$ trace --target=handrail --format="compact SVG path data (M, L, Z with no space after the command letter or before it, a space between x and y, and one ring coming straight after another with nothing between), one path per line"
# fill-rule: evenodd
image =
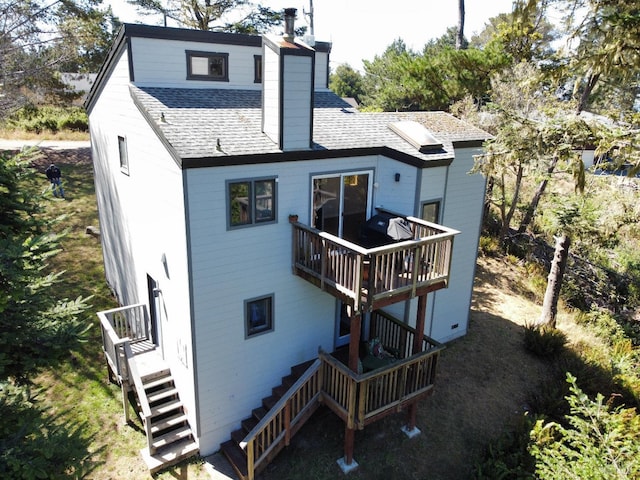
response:
M109 362L115 374L119 377L119 381L127 380L127 376L122 374L124 374L122 366L120 362L120 357L117 352L120 347L130 341L129 337L120 338L107 317L103 312L97 312L100 322L103 339L103 349L108 362Z
M291 429L306 412L310 405L318 399L320 395L319 380L316 385L315 392L307 400L303 406L298 405L299 409L296 413L291 411L291 400L319 374L321 363L320 359L316 359L297 381L293 384L269 411L245 437L239 444L241 448L247 452L248 478L253 478L255 469L262 463L283 438L289 439ZM263 451L259 452L259 457L255 459L255 442L258 436L274 422L283 413L285 418L279 424L282 431L278 432L268 445L263 445Z
M151 419L151 409L144 388L141 377L137 369L136 363L132 361L133 357L133 353L129 342L124 345L125 356L129 370L130 376L133 380L138 399L140 404L142 421L145 428L145 430L149 452L152 456L155 452L155 449L152 444Z

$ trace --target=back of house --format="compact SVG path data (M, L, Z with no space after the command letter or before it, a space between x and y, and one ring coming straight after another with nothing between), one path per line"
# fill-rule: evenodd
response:
M420 324L425 335L444 343L467 333L485 184L483 176L468 174L487 134L443 112L361 113L328 89L330 43L307 44L292 37L229 34L124 24L87 99L106 278L121 306L144 304L148 315L149 339L169 366L201 454L213 453L295 365L317 357L319 348L328 353L350 344L351 317L363 318L358 341L368 339L372 312L379 309L410 328ZM441 236L452 245L440 283L417 284L415 279L437 268L424 255L439 255ZM411 225L411 238L394 238L389 225L399 218ZM388 289L370 301L374 285L386 283ZM384 258L394 265L381 266L382 249L396 248ZM348 253L355 263L331 262ZM434 239L425 241L424 232L431 228ZM419 296L426 298L426 309L420 306ZM357 291L347 285L356 279Z

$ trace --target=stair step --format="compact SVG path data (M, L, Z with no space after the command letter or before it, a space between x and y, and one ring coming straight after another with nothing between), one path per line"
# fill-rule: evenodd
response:
M287 389L291 387L297 380L300 377L297 377L292 374L282 377L282 386L286 387Z
M164 376L157 378L151 379L147 382L143 382L144 389L146 391L168 384L174 385L173 379L171 375Z
M151 411L152 417L154 417L167 414L174 411L181 410L183 406L182 402L180 400L176 400L170 403L166 403L151 407Z
M235 442L239 444L243 441L248 432L243 428L239 428L241 429L234 430L231 434L231 439Z
M254 417L249 417L249 418L242 420L241 424L243 429L248 433L258 424L258 420Z
M314 360L310 360L297 365L296 365L291 368L291 374L297 378L299 378L307 371L309 367L313 364Z
M274 395L272 395L268 397L262 399L262 404L267 410L271 410L280 399L281 398Z
M148 403L153 404L169 398L178 396L178 390L175 388L167 388L169 389L160 390L147 395Z
M167 368L154 372L147 375L141 376L141 380L143 384L144 385L159 379L159 378L166 377L171 377L170 369Z
M272 391L273 396L280 398L288 391L289 387L283 386L285 385L281 385L273 388Z
M221 450L230 462L233 467L241 478L246 478L248 474L247 460L246 453L239 446L239 445L231 440L221 443Z
M191 437L192 435L191 429L187 426L183 427L185 428L178 429L162 435L158 437L154 437L151 444L155 449L160 449L178 441L184 440Z
M148 447L142 449L141 453L151 475L153 475L161 470L176 464L185 459L193 456L197 454L199 450L198 445L193 441L189 440L186 440L169 445L161 451L150 456Z
M152 435L157 433L168 429L177 427L187 423L187 416L182 413L177 414L152 423L151 429Z
M268 412L267 408L261 407L260 407L253 410L252 409L252 414L257 420L261 420Z

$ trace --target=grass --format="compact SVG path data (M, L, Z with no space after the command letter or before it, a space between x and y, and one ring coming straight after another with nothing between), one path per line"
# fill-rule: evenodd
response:
M96 312L117 306L106 284L99 239L86 234L86 226L99 226L96 205L92 167L87 149L68 151L43 150L45 155L35 162L34 167L42 171L49 162L54 161L62 170L66 199L51 198L46 213L52 216L68 215L58 228L68 231L60 253L51 261L51 270L65 272L56 289L59 295L66 298L91 297L91 308L86 314L86 321L91 324L90 336L78 352L70 356L67 362L55 371L49 371L39 376L35 383L46 389L45 400L61 417L62 421L83 426L90 457L90 478L96 480L120 478L134 479L151 478L139 452L146 444L141 423L136 419L132 425L125 425L120 388L108 382L106 366L101 348L101 336ZM185 464L160 474L155 478L164 479L173 478L177 475L187 475L189 479L209 478L200 461ZM43 189L48 185L42 174Z
M36 140L69 141L89 141L89 133L80 131L68 131L68 130L53 132L47 131L39 133L24 130L1 128L0 126L0 139L13 140Z
M399 430L406 418L402 412L388 417L355 434L355 460L361 465L348 479L418 479L443 480L472 478L490 443L498 441L505 431L521 428L523 416L540 385L557 381L556 369L580 367L587 373L585 356L606 361L608 347L584 319L576 322L571 311L561 309L558 326L568 339L566 348L575 353L570 363L559 365L526 353L523 347L526 324L539 316L540 282L530 282L533 272L499 257L487 256L479 259L468 335L447 346L441 357L434 394L418 406L418 426L423 434L409 441ZM62 250L52 263L53 270L67 270L58 291L64 297L92 296L92 307L86 318L93 325L89 341L58 370L40 375L38 383L47 389L46 399L68 422L84 425L92 470L87 477L96 480L116 478L150 478L138 452L146 444L140 421L124 425L120 389L109 383L102 353L96 311L116 306L105 283L99 240L84 233L88 225L98 226L91 164L86 160L87 152L79 151L83 158L65 151L55 154L65 180L67 200L51 199L48 211L50 215L70 214L62 226L70 231ZM330 411L321 409L259 477L263 480L343 478L335 461L343 455L344 425ZM165 479L175 478L202 479L209 478L202 461L197 459L159 474L156 478ZM623 361L631 354L625 350L619 352L619 361L609 372L599 369L593 374L609 379L629 366ZM43 158L36 168L41 168L52 158ZM538 401L553 403L557 398L542 398Z

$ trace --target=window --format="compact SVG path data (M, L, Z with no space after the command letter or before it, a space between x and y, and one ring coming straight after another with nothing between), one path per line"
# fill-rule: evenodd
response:
M200 52L194 51L187 51L187 79L192 80L229 81L228 72L228 53L222 53Z
M254 55L254 83L262 83L262 56L260 55Z
M429 202L423 203L422 207L421 218L426 221L434 223L439 223L439 219L440 201L433 201Z
M229 222L229 227L234 227L257 224L274 222L276 219L276 204L275 200L276 190L276 178L269 178L267 179L258 179L228 182Z
M120 158L120 168L122 172L128 175L129 173L129 166L127 148L126 141L125 137L118 136L119 160Z
M270 295L245 301L245 336L246 338L273 330L273 313L274 297L273 294Z

